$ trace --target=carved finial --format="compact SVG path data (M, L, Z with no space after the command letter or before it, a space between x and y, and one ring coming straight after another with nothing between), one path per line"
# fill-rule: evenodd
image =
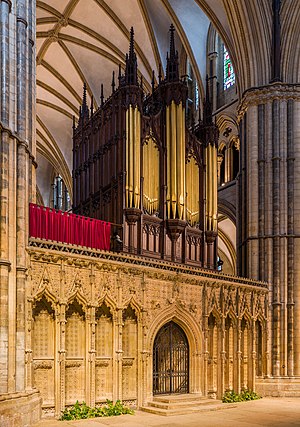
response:
M122 73L121 75L121 73L122 69L121 71L121 64L119 64L119 69L118 76L119 88L121 84Z
M104 97L103 88L103 84L101 84L101 93L100 98L101 102L101 106L103 106L104 102Z
M129 54L129 58L133 58L134 54L134 31L133 27L131 27L130 34L130 41Z
M170 59L172 60L175 56L176 55L175 48L175 42L174 35L175 29L172 23L170 26L169 32L170 30Z
M170 29L170 56L167 52L167 63L166 76L166 80L170 82L173 81L178 81L179 79L179 68L178 57L178 53L175 49L175 39L174 35L175 29L173 25L174 24L171 24Z
M91 107L90 105L91 116L93 116L94 110L94 104L93 106L94 102L94 99L92 94L91 99Z
M73 119L72 127L74 133L76 126L75 121L75 117L73 114L73 118L72 121Z
M87 104L87 87L86 82L84 82L83 87L83 92L82 105L81 114L82 112L82 117L87 118L89 117L89 110Z
M162 69L161 63L159 63L159 76L158 74L159 83L160 85L162 78L162 71L161 73Z
M152 70L152 94L154 92L155 78L154 70Z
M130 41L129 54L130 55L126 54L126 58L125 79L125 84L128 85L138 85L137 72L137 60L136 55L134 49L134 33L133 26L130 31Z
M112 93L116 92L115 91L115 73L113 70L112 77L112 84L111 85L112 89Z
M86 82L84 82L83 87L83 99L82 106L86 106L87 104L87 99L86 92L87 94Z

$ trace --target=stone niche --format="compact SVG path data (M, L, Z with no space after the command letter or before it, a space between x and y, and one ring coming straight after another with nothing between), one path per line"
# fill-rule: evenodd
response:
M27 318L27 347L31 355L28 363L27 380L41 392L43 414L59 417L62 410L80 400L92 406L101 406L108 399L114 400L119 399L129 406L140 407L150 400L157 391L154 386L154 371L153 348L155 339L159 331L170 322L177 324L185 335L188 349L186 390L213 398L221 397L225 390L248 388L255 389L255 375L263 376L268 370L267 302L268 292L266 284L238 278L169 262L148 260L132 255L106 253L101 251L72 253L72 248L55 246L35 240L28 249L30 261L26 290ZM163 366L170 358L166 355L166 360L160 360L158 365Z

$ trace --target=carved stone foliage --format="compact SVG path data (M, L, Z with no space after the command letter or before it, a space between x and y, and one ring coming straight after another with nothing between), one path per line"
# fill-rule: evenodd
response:
M70 405L79 400L91 401L98 405L108 399L117 399L117 395L137 403L140 390L151 395L150 382L153 350L149 344L155 336L156 327L162 322L177 319L186 325L186 331L191 331L190 340L196 342L190 350L191 358L196 357L193 363L208 363L201 368L208 376L208 394L220 396L218 374L221 367L225 370L226 387L230 388L236 379L233 364L240 360L243 386L251 386L248 366L253 366L251 337L257 327L257 359L259 363L259 372L265 372L265 342L269 338L261 333L267 329L268 289L262 284L213 273L205 273L199 269L181 268L162 262L152 267L142 258L121 256L119 261L112 258L104 259L75 254L57 254L56 250L45 252L44 248L31 251L31 260L26 297L28 304L27 329L29 338L27 352L34 385L40 389L45 407L61 408L65 405ZM240 349L235 355L237 341ZM199 383L194 390L202 389ZM54 390L61 390L55 396ZM120 384L117 391L115 384Z
M111 274L113 273L102 271L98 271L98 269L95 273L95 297L97 301L103 300L106 296L112 300L112 301L117 302L117 288L116 284L117 282L117 278L116 274Z
M136 305L148 311L148 321L158 310L166 308L175 302L192 315L200 319L204 311L208 314L213 311L219 313L220 316L226 316L229 312L233 315L240 318L247 314L254 317L266 318L266 291L262 288L258 290L254 287L241 286L226 284L226 276L224 283L220 280L203 280L195 276L180 275L166 272L155 269L149 269L145 272L138 267L115 263L107 263L100 261L92 263L86 259L80 258L70 258L58 263L58 258L41 257L33 253L29 277L31 285L30 298L45 290L49 291L52 295L65 301L72 299L77 295L88 304L96 305L107 299L109 304L125 306L132 301ZM51 263L45 263L45 259L51 261ZM143 285L146 279L147 285Z

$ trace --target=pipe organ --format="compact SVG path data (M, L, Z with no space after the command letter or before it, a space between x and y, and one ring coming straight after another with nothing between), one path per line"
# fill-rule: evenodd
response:
M129 52L126 57L124 74L119 67L118 86L113 73L111 94L104 102L103 89L101 85L101 105L97 111L88 108L85 85L78 124L73 126L73 212L111 222L114 235L120 236L122 244L116 242L112 235L112 249L177 262L214 269L216 265L217 219L217 150L218 130L212 119L208 92L204 104L203 119L191 128L187 127L185 122L187 93L187 85L179 76L178 53L175 49L174 29L171 25L170 32L170 50L167 56L167 66L165 79L159 73L157 86L152 80L152 94L145 95L142 81L138 77L137 59L134 48L134 34L132 28Z

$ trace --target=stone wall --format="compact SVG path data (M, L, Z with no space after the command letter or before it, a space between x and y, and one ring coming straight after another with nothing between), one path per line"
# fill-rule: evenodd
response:
M141 257L87 250L64 245L32 240L28 252L29 259L28 282L26 289L27 335L27 380L40 390L43 400L43 413L59 415L66 406L84 400L90 405L100 405L107 399L120 399L138 408L153 398L153 363L152 356L154 340L160 328L170 321L177 323L186 335L189 346L189 392L220 398L226 389L255 388L255 373L265 374L268 369L267 288L265 284L171 263L155 261Z

